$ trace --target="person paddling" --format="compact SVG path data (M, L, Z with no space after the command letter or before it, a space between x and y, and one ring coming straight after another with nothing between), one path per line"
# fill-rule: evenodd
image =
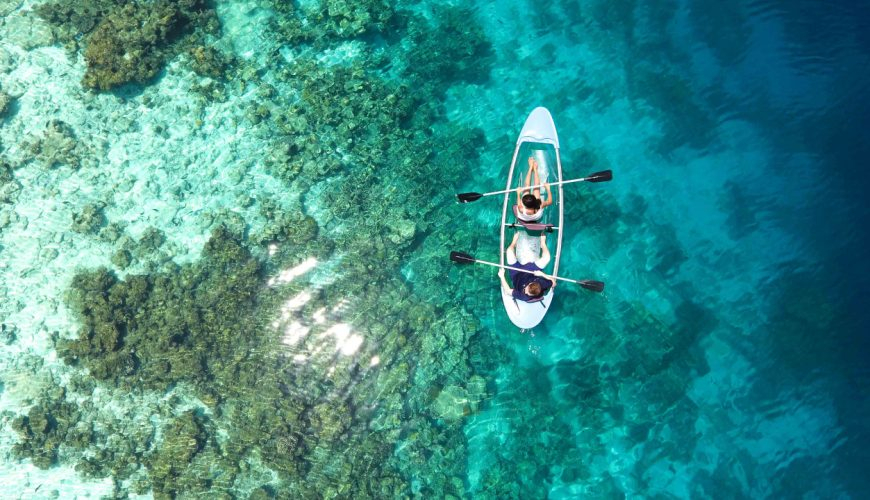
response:
M539 186L542 184L538 170L538 165L537 160L531 156L528 159L529 168L526 175L524 187L517 188L517 202L515 214L519 219L525 222L535 222L540 220L543 214L543 209L553 203L551 190L549 184L545 185L547 196L546 200L542 199L540 186L530 191L530 186Z
M546 235L540 235L540 256L523 264L517 260L516 247L521 232L516 232L514 237L506 252L506 264L525 271L518 271L510 268L510 277L513 288L509 285L505 277L505 269L500 269L498 275L501 280L503 293L509 294L517 300L528 302L535 302L541 300L548 290L556 286L556 279L551 277L545 277L542 271L550 261L550 253L546 243Z

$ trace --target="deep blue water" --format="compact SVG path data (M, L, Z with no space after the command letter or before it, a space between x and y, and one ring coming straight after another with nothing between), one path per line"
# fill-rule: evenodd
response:
M493 32L511 31L495 49L499 59L487 97L502 88L514 89L513 112L486 110L476 123L487 123L487 112L508 117L517 129L531 106L541 104L551 109L560 132L566 178L613 167L613 184L566 187L568 221L562 274L576 278L600 277L609 283L604 298L563 288L543 326L521 336L508 325L495 300L490 324L512 355L499 362L480 363L500 387L491 407L464 427L470 442L472 484L485 489L494 475L514 477L521 496L537 494L545 483L553 499L579 496L776 497L864 497L870 490L864 471L868 456L868 311L867 219L868 97L870 52L867 3L691 2L545 2L505 9L483 5L479 16ZM504 149L472 173L483 177L505 164L511 142L503 140Z

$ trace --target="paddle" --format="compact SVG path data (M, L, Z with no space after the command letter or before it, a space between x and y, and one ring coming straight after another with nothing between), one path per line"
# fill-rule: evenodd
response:
M578 182L604 182L612 180L612 170L604 170L606 171L597 172L585 177L581 178L549 183L550 186L562 184L561 185ZM474 192L462 193L457 194L458 201L461 203L467 203L475 201L485 196L499 194L503 194L509 192L516 191L516 189L505 190L485 193L478 193ZM522 189L533 189L546 186L545 183L540 185L531 186Z
M451 261L462 264L473 263L478 263L511 270L533 274L535 272L508 266L503 266L499 264L489 262L476 259L469 254L455 251L451 251L450 256ZM575 280L557 276L550 276L545 274L541 274L542 277L555 279L575 283L586 289L597 293L603 291L605 286L603 282L592 280Z

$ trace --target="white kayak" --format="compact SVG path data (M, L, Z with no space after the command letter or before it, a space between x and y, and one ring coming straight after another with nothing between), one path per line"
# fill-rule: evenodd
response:
M557 132L552 118L548 110L538 106L528 116L519 134L507 178L506 190L511 190L505 194L502 213L500 263L503 267L507 265L506 249L517 230L520 234L516 250L517 263L523 264L537 259L540 251L540 234L546 234L547 245L551 253L550 262L542 269L547 275L558 276L562 239L563 217L562 184L551 186L553 204L545 208L543 216L537 223L524 227L518 224L514 208L517 203L516 189L525 185L525 179L528 168L528 157L535 157L542 183L554 183L563 181ZM529 329L538 325L549 310L556 288L551 288L540 301L526 302L516 299L509 293L501 293L506 311L513 324L522 329ZM541 189L542 198L546 190Z

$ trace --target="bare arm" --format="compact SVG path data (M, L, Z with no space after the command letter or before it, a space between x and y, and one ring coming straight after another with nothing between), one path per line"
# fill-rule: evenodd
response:
M535 183L531 185L538 186L534 190L533 195L537 198L541 199L541 192L540 188L541 182L540 176L537 167L537 162L535 162L534 175L533 182Z
M541 240L542 258L546 258L548 261L550 256L550 252L546 244L546 235L542 234L541 236ZM553 287L555 287L557 283L556 279L550 276L546 276L551 282Z
M519 232L515 232L512 240L507 249L507 251L510 251L515 249L517 242L519 238Z
M541 209L542 208L547 207L553 203L552 195L550 185L549 183L545 185L545 187L547 195L547 199L542 201Z
M507 282L506 278L505 277L505 271L504 269L500 269L498 273L499 278L500 278L502 289L505 293L512 293L513 290Z
M529 157L528 162L529 167L525 179L525 187L529 188L528 187L532 185L531 183L533 171L536 171L537 163L533 157Z
M508 283L505 277L505 269L500 269L498 274L501 280L502 285L502 289L507 293L512 293L513 289L511 287ZM515 248L519 237L519 232L515 232L512 241L507 249L508 252L513 251L515 252Z
M557 282L556 278L553 277L545 274L543 271L539 270L533 273L534 275L539 277L543 277L547 279L551 282L553 288L556 286Z
M527 191L529 187L533 185L532 180L533 173L536 174L537 166L537 162L533 157L529 157L528 162L529 167L526 174L524 183L523 187L517 189L517 205L521 204L523 193Z

